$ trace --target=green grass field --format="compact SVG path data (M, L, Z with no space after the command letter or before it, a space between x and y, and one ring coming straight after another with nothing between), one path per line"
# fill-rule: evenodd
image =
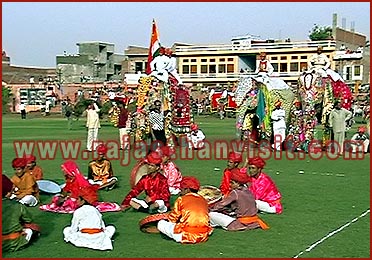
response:
M78 248L64 242L62 231L64 227L70 224L72 215L43 212L37 208L29 208L35 220L42 228L42 235L36 242L21 251L3 254L3 258L224 258L291 258L296 256L303 258L370 258L370 156L368 153L363 160L345 160L341 158L330 160L325 157L319 160L311 160L308 156L303 160L288 160L285 156L280 160L270 157L264 171L272 177L282 193L283 215L259 214L270 227L266 232L260 229L242 232L228 232L221 229L215 229L212 235L206 243L191 245L181 245L158 234L146 234L139 230L138 223L146 214L132 211L107 213L103 213L105 223L115 225L117 231L114 237L114 249L110 251L98 251L82 248ZM4 115L2 121L2 173L10 177L14 174L10 162L15 156L13 141L60 140L81 140L83 150L86 144L85 119L74 122L74 130L67 130L67 120L59 116L44 118L30 114L27 119L22 121L19 115ZM202 160L195 158L191 160L175 160L184 175L196 175L200 180L202 185L210 185L219 186L223 170L226 166L226 160ZM225 140L229 141L235 139L234 119L220 120L212 116L197 117L196 121L207 136L208 141ZM129 190L129 175L135 161L131 160L129 166L121 166L119 160L113 160L114 173L119 179L119 184L113 191L99 191L100 200L120 203ZM55 160L38 160L38 164L44 169L44 178L61 183L65 180L59 166L63 162L61 153L57 151ZM105 141L118 139L118 130L103 120L98 138ZM89 160L79 158L78 163L81 170L86 173ZM43 194L41 198L43 204L50 203L52 196ZM299 170L304 170L305 174L298 174Z

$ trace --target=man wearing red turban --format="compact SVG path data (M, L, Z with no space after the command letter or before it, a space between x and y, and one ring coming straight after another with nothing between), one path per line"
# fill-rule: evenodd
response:
M161 169L163 173L163 174L167 179L170 193L173 195L177 195L180 191L180 184L182 180L182 176L181 172L177 166L171 159L171 158L175 153L174 148L172 148L168 146L162 146L158 151L162 158Z
M84 247L99 250L112 250L113 248L111 239L116 230L114 226L106 226L102 218L102 215L94 205L98 199L98 194L90 189L81 189L77 201L78 208L73 213L71 224L71 226L64 228L63 233L65 242L69 242L78 247Z
M32 155L26 155L27 165L27 172L28 170L33 177L34 175L35 181L43 179L43 172L42 168L38 165L36 165L36 158L35 156L31 154Z
M2 198L3 196L2 205L2 251L5 252L9 251L12 252L16 251L22 248L27 245L30 241L38 236L40 229L40 227L34 223L32 218L26 206L13 200L7 199L9 195L12 190L13 184L10 179L6 176L2 174ZM19 166L19 162L13 161L15 163L14 166Z
M99 189L103 189L112 190L115 186L119 178L113 176L113 170L111 162L106 158L106 154L108 149L104 144L100 144L97 149L98 158L89 162L88 167L88 179L91 184L95 184L99 185Z
M181 187L181 191L180 195L175 202L173 209L168 216L168 221L164 220L160 220L157 226L158 230L179 243L198 243L207 241L209 236L213 230L209 224L208 205L207 201L202 196L197 193L200 187L200 183L199 180L192 176L186 176L182 178Z
M359 152L363 153L368 153L369 151L369 146L370 142L368 136L364 133L366 132L366 128L364 126L360 126L359 128L358 126L358 132L353 135L351 139L351 144L352 152L355 153Z
M241 172L248 173L249 179L249 190L254 194L258 210L269 213L282 214L281 194L275 184L273 180L266 174L261 170L265 167L266 163L262 158L257 156L252 158L247 158L245 164L241 170Z
M121 204L122 210L127 210L130 206L137 210L142 212L153 213L155 212L162 213L166 212L170 206L170 195L168 183L167 179L160 171L160 166L162 162L162 159L159 153L154 151L149 154L144 161L148 165L147 174L142 177L135 185L129 193L125 197ZM145 200L142 200L135 198L144 191L146 194Z
M36 206L39 201L39 189L34 177L26 170L27 162L27 158L15 158L12 162L12 166L15 171L15 175L10 179L14 185L9 198L14 199L25 205L30 206Z
M242 162L242 157L241 153L235 152L230 152L228 156L227 168L225 169L223 174L223 178L220 185L220 189L222 193L226 196L230 193L231 189L230 184L230 180L231 172L235 171L239 171L238 165Z
M189 144L189 148L192 149L196 150L201 149L205 146L205 135L202 130L200 130L197 124L191 124L190 128L191 130L191 132L187 134L188 144Z
M257 228L268 229L268 227L257 215L258 210L256 204L254 196L251 191L247 187L246 185L250 179L246 173L238 171L232 171L230 178L230 182L231 192L220 201L214 204L210 209L209 215L211 224L213 227L220 226L224 229L229 231L248 230Z

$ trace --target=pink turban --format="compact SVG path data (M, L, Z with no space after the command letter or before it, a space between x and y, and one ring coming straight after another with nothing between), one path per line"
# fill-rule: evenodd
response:
M238 163L242 162L242 155L239 153L234 152L230 152L228 156L228 160L230 160L234 162L234 163Z
M248 160L248 164L251 165L253 165L261 169L263 169L266 163L265 162L261 157L253 157L255 158L251 158Z
M12 167L15 168L25 168L27 165L27 159L25 158L16 158L14 159L13 159L12 163Z
M199 180L195 177L191 176L184 176L180 184L180 188L183 189L187 188L195 190L199 190L200 188L200 184Z
M359 128L358 126L358 132L360 132L365 133L366 129L364 126L360 126Z

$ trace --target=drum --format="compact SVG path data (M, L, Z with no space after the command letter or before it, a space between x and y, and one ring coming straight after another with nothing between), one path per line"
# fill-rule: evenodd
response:
M148 169L147 165L144 160L140 160L133 168L130 174L130 185L132 189L142 177L148 173Z
M36 181L38 185L40 191L47 193L54 194L60 193L62 189L61 189L60 185L53 181L47 180L38 180Z
M222 199L223 195L219 188L209 185L204 185L199 189L198 194L205 198L207 201L209 205L210 205Z
M157 228L157 223L161 220L168 220L168 214L170 213L158 213L160 214L156 214L150 215L142 219L139 223L140 229L142 232L149 233L160 233L160 232Z

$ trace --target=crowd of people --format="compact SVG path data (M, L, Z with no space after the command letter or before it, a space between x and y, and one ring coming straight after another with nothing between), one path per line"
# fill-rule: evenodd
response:
M150 214L167 214L166 219L159 220L156 226L159 231L179 243L198 243L207 241L215 228L221 227L226 231L247 230L259 228L268 230L269 226L259 216L259 212L274 213L278 214L282 213L281 194L272 179L262 171L266 163L261 157L247 158L242 168L238 167L242 161L242 154L234 151L229 153L226 169L221 177L221 190L223 194L219 197L217 202L212 203L200 193L201 187L200 181L194 176L183 176L182 172L172 158L176 151L170 146L162 146L151 152L144 158L139 160L138 164L145 165L145 172L132 182L131 190L126 194L120 204L113 202L100 202L98 190L104 188L111 192L120 192L114 188L118 179L113 176L113 169L111 163L105 156L108 148L101 144L97 149L99 154L98 159L90 162L88 168L88 175L84 176L75 161L67 160L60 166L66 181L59 194L54 195L50 203L40 205L38 181L43 180L43 169L37 165L35 156L30 155L20 158L16 158L11 162L15 172L13 177L2 176L3 205L7 205L3 210L2 234L3 238L3 250L10 251L15 251L25 246L33 239L43 235L38 225L34 223L27 207L34 207L38 205L40 210L58 213L68 213L72 214L71 224L65 227L63 231L63 240L79 247L85 247L98 250L113 250L112 240L116 229L114 225L106 225L102 217L102 212L133 210ZM175 196L174 204L171 204L171 196ZM130 176L134 178L139 176Z

